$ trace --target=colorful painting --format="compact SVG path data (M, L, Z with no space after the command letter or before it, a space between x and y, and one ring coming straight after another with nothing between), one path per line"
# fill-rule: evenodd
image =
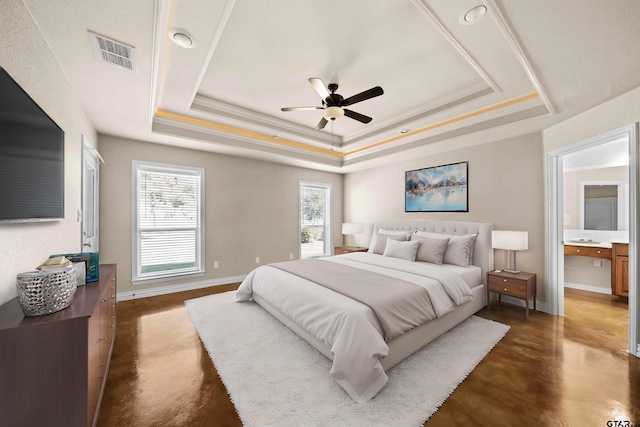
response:
M409 171L405 172L405 212L468 212L468 161L451 164Z

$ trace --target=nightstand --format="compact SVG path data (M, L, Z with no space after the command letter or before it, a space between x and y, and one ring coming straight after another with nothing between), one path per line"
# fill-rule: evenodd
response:
M510 273L503 271L499 272L491 271L487 273L487 308L490 309L490 292L494 292L498 293L498 300L500 303L502 294L518 298L525 299L525 304L526 318L529 319L529 301L533 296L533 310L536 311L536 274L523 272L518 274Z
M347 254L347 253L360 252L367 252L369 248L365 247L341 246L336 246L334 249L334 255Z

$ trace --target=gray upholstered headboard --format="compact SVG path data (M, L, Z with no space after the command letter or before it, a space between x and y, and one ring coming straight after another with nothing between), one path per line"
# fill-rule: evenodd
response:
M484 280L486 273L494 268L494 260L491 237L493 226L489 223L480 223L460 221L418 220L402 220L396 221L380 222L374 223L374 232L381 228L386 230L409 231L423 231L453 235L459 235L478 234L474 247L472 264L481 268Z

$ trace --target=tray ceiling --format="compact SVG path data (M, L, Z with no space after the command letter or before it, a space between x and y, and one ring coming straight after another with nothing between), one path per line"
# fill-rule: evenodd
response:
M474 143L539 130L640 85L640 58L635 52L640 31L633 18L640 12L640 3L632 0L611 2L597 20L591 11L602 9L598 0L530 1L407 0L390 2L382 0L318 1L282 0L272 3L258 0L129 2L118 0L108 5L87 5L82 1L43 2L24 0L99 132L149 141L344 172L382 163L403 153L411 157L430 144L458 140ZM315 129L323 111L282 112L280 107L323 106L320 98L308 81L311 76L339 85L337 92L346 98L375 86L382 86L385 94L348 107L374 119L367 125L344 116L320 130ZM136 48L136 64L133 72L97 61L91 51L87 30ZM475 6L484 6L488 12L474 24L465 24L461 16ZM195 46L184 48L170 41L171 30L189 34Z

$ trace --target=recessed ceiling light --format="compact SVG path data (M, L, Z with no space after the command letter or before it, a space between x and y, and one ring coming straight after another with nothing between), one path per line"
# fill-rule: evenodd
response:
M275 134L271 136L273 137L272 138L276 139L280 139L281 138L280 135Z
M405 134L410 132L410 129L403 129L399 132L402 134Z
M487 10L486 6L482 5L478 5L463 13L460 17L459 21L463 24L467 25L475 23L479 20L486 14Z
M179 29L170 29L169 35L171 40L176 44L181 47L186 48L191 48L195 47L195 40L187 31Z

